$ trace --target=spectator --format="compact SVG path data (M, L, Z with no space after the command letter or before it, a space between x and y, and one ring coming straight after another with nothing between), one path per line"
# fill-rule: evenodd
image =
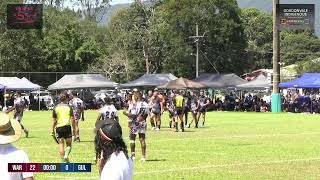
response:
M260 112L267 112L268 109L266 105L266 102L262 102L260 109Z
M128 157L128 153L127 148L122 138L122 131L121 127L118 122L110 119L109 120L99 121L96 123L96 127L97 133L95 139L95 144L96 156L98 160L100 179L107 180L131 180L133 175L133 165L131 158Z
M1 179L8 180L33 180L33 174L29 172L25 172L23 173L19 172L11 173L8 172L8 163L30 163L27 154L23 151L19 149L18 149L11 144L12 143L16 141L20 138L22 130L20 124L15 120L10 120L8 116L2 113L0 113L0 166L0 175Z
M42 99L40 103L40 110L47 110L47 107L45 102L43 98Z
M217 98L215 102L215 109L218 111L222 111L223 109L223 105L221 100L219 99L221 98Z

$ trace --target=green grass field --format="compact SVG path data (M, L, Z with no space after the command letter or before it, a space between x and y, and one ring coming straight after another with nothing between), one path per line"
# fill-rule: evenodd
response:
M139 143L137 143L137 159L134 163L134 179L166 179L197 179L201 180L216 179L320 179L320 115L255 113L230 113L209 112L206 127L197 129L193 128L188 129L183 133L172 132L168 127L168 117L165 113L163 120L163 127L160 132L147 132L147 162L143 163L139 162L141 152ZM40 163L49 162L59 162L58 147L49 135L51 124L51 112L25 112L23 123L30 131L30 139L23 138L14 144L18 147L26 151L31 161ZM93 137L94 139L93 128L97 111L86 111L86 121L81 122L81 143L73 144L73 149L70 158L71 162L93 162L94 152ZM35 173L35 179L98 179L97 165L92 165L92 173ZM128 131L126 120L122 114L120 118L123 129L125 139L128 145Z

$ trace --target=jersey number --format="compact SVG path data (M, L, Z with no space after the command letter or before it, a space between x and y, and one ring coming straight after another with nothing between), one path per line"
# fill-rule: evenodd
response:
M139 114L142 115L144 115L145 114L146 108L140 108Z
M114 118L115 113L113 112L110 113L108 110L106 113L106 118ZM109 115L110 115L110 116L109 117Z

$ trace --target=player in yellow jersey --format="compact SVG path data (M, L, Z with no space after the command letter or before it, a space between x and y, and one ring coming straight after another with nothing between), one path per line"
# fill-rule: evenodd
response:
M184 122L183 117L184 113L183 112L184 102L184 98L179 91L178 93L177 91L177 95L174 98L174 104L175 114L177 117L176 116L175 121L176 131L178 131L178 118L180 121L181 131L184 132Z
M71 151L72 137L72 129L71 124L72 126L74 125L74 121L72 108L68 105L68 97L66 92L62 92L59 97L60 103L54 108L52 118L53 123L52 124L52 133L55 134L58 139L59 147L59 152L61 159L62 162L66 162L66 163L70 162L68 157ZM66 142L66 148L63 147Z

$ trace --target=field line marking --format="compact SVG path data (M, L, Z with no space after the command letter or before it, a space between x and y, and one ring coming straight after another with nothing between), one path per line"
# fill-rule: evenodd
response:
M258 165L273 164L278 164L294 162L298 162L315 161L320 161L320 157L318 157L316 158L297 159L285 160L270 161L258 162L252 162L244 163L230 164L212 165L202 166L204 165L199 164L198 167L182 168L171 169L161 170L154 171L134 172L134 174L148 174L161 173L172 172L190 170L202 169L211 168L227 167L238 166Z
M291 136L308 135L316 135L320 134L320 132L315 132L313 133L287 133L269 134L256 134L240 135L222 136L216 136L200 138L175 138L169 139L171 138L160 140L154 140L154 142L162 142L171 141L175 141L180 140L178 141L185 140L201 140L216 139L220 139L237 138L247 138L264 137L268 137L285 136Z
M150 174L161 173L172 172L190 170L202 169L211 168L227 167L238 166L258 165L273 164L278 164L294 162L298 162L315 161L319 161L320 159L320 157L316 157L318 158L312 158L284 160L271 161L257 162L241 163L233 164L229 164L213 165L203 166L199 164L198 167L183 168L171 169L162 170L152 171L134 172L134 175L141 174ZM74 177L56 176L47 176L48 178L55 179L57 178L62 179L95 179L99 178L98 176L84 177Z
M91 176L87 177L89 176L83 177L72 177L58 176L47 176L47 178L54 179L73 179L71 180L75 179L73 180L82 179L99 179L99 176Z

